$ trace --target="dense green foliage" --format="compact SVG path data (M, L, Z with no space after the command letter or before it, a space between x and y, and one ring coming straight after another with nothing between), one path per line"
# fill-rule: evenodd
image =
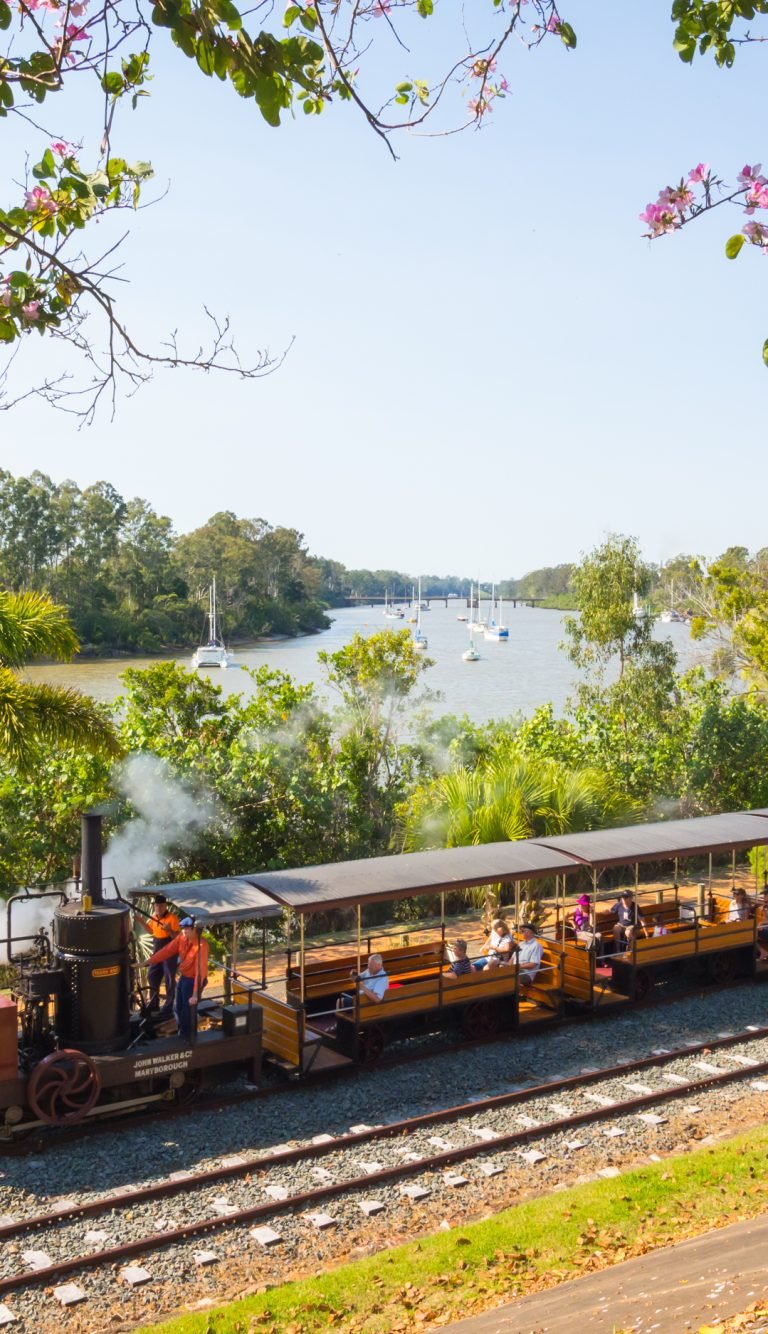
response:
M18 672L31 657L43 653L67 662L79 645L64 610L42 595L32 592L16 594L0 589L0 760L18 773L30 773L37 764L39 749L47 743L54 746L76 746L93 754L114 756L119 753L119 747L111 725L103 710L87 697L72 689L28 682L19 677Z
M107 752L118 747L129 757L153 756L164 781L190 795L205 814L192 828L167 828L157 873L175 880L376 855L390 850L483 841L671 816L768 806L768 696L762 686L765 607L762 558L735 547L707 570L692 570L705 619L737 645L749 689L734 693L726 678L697 669L680 676L671 643L650 637L650 616L632 612L631 592L646 593L650 576L631 540L611 537L573 572L583 615L569 626L569 651L583 670L579 688L562 718L547 704L530 715L475 725L469 719L435 714L421 678L430 661L415 651L409 630L384 630L319 656L321 674L339 702L333 708L314 686L299 686L285 673L263 669L253 674L253 694L223 696L219 687L170 663L124 673L125 696L115 707L116 743L97 707L81 703L93 724L84 745L74 715L60 728L33 727L19 750L3 742L13 765L0 775L0 890L66 877L77 849L79 813L96 801L108 801L112 832L136 814L139 799L125 780L126 763L115 765ZM17 667L34 651L71 653L76 640L58 608L39 616L39 595L6 595L0 606L0 679L18 691ZM250 527L225 515L172 545L164 568L172 569L180 547L188 569L204 570L224 542L227 599L248 606L253 550L265 554ZM51 571L65 582L68 573L32 550L26 571ZM71 561L87 562L90 546L79 539L71 544ZM271 569L272 593L286 595L278 561ZM106 568L127 569L119 541ZM23 544L5 544L0 556L23 558Z
M82 490L69 480L58 485L39 471L18 479L0 470L0 584L14 591L33 590L48 594L65 607L85 649L155 651L170 645L198 644L204 627L210 581L217 575L224 631L229 638L252 638L260 634L308 632L325 626L323 575L307 554L302 535L290 528L273 528L261 519L239 519L227 512L214 515L203 527L177 538L171 521L138 497L127 502L109 482L98 482Z

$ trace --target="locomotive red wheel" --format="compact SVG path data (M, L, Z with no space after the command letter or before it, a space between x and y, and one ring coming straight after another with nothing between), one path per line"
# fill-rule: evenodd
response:
M95 1104L100 1091L100 1079L94 1063L89 1056L79 1050L63 1049L43 1058L35 1068L28 1082L27 1097L31 1109L39 1119L53 1126L73 1124L83 1119Z

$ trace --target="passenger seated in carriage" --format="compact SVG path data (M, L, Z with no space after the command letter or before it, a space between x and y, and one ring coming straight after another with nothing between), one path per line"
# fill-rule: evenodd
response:
M525 986L532 984L541 968L543 956L543 946L536 936L534 928L528 924L523 924L522 929L523 942L518 948L517 957L519 986Z
M463 974L468 974L473 971L471 962L468 957L467 952L468 948L466 940L462 939L456 939L449 948L452 959L450 964L446 971L447 976L458 977Z
M358 975L353 969L349 977L358 979L360 998L379 1004L384 997L389 987L389 979L384 969L382 954L373 954L369 956L367 968ZM336 1002L336 1011L352 1008L354 1004L354 996L348 993L343 993Z
M491 931L487 938L483 950L484 957L475 960L473 967L478 971L510 962L517 948L513 940L508 925L504 919L498 918L493 922Z
M642 929L647 938L648 934L644 920L640 915L633 891L626 888L609 911L618 918L613 928L614 946L616 950L621 950L623 946L631 948L633 939L638 927Z

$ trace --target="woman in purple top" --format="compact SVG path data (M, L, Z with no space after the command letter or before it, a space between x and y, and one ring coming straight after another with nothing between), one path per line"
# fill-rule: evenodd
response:
M587 894L580 896L573 914L573 924L576 932L588 930L590 923L590 900Z

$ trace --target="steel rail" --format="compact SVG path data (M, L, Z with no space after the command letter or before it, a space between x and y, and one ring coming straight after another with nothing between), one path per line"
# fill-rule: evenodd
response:
M455 1120L534 1099L589 1086L607 1079L626 1077L632 1072L669 1064L699 1054L768 1038L768 1026L741 1035L736 1034L567 1077L464 1103L335 1137L330 1141L300 1145L280 1152L249 1157L240 1163L189 1174L77 1204L69 1208L0 1225L0 1241L58 1222L71 1221L175 1194L182 1189L204 1187L282 1165L311 1160L337 1151L357 1147L367 1142L395 1137L448 1120ZM761 1068L757 1063L743 1071L745 1075Z
M669 996L650 998L613 1009L595 1009L551 1020L544 1020L511 1033L445 1044L425 1050L410 1051L378 1061L375 1066L365 1067L356 1064L327 1071L310 1072L291 1084L236 1092L225 1096L180 1104L173 1102L143 1114L120 1116L106 1104L95 1119L90 1118L72 1127L51 1127L42 1135L32 1135L32 1127L27 1133L29 1137L17 1141L0 1139L0 1156L36 1156L54 1147L114 1131L115 1123L132 1128L194 1114L204 1110L218 1110L294 1094L304 1088L328 1083L332 1080L376 1073L477 1048L507 1043L536 1031L553 1028L560 1029L609 1019L616 1013L635 1013L673 1005L694 997L702 997L702 988L698 986ZM706 998L730 990L768 984L768 974L747 979L739 979L705 991ZM12 1133L26 1132L22 1123L12 1129ZM715 1045L719 1039L701 1044L701 1048Z
M666 1102L679 1100L709 1089L768 1073L768 1060L677 1085L517 1131L451 1149L410 1162L399 1164L359 1177L328 1184L279 1200L252 1206L227 1215L201 1220L104 1250L69 1259L19 1275L0 1278L0 1293L51 1280L66 1274L120 1260L213 1231L273 1216L380 1183L388 1183L486 1154L496 1152L602 1120L609 1120ZM378 1128L274 1156L274 1163L285 1163L302 1156L310 1157L382 1136L382 1131L393 1135L458 1114L469 1115L502 1102L509 1102L520 1095L508 1094L482 1104L475 1103ZM62 1212L13 1225L17 1234L37 1226L58 1224L72 1216ZM537 1087L536 1094L551 1093L554 1089L596 1082L593 1075L582 1081L577 1078ZM696 1053L687 1047L684 1052L646 1059L642 1065L665 1063ZM190 1178L163 1183L163 1195L189 1189ZM634 1063L612 1068L624 1075L640 1066ZM139 1198L138 1192L128 1192L121 1202L134 1204ZM733 1039L720 1039L721 1044L733 1045ZM248 1166L264 1166L264 1158ZM524 1091L528 1097L535 1095L533 1089ZM233 1172L245 1172L242 1165Z

